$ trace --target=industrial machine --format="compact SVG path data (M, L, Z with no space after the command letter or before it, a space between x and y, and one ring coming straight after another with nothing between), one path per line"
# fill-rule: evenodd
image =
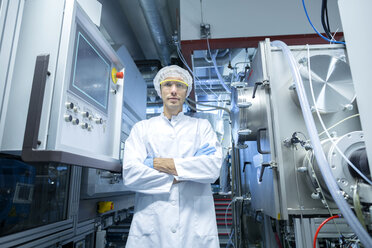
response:
M289 48L294 60L294 64L303 82L306 96L309 102L323 150L331 171L332 178L324 178L316 158L313 139L309 133L300 103L291 65L287 60L284 52L268 40L260 43L251 65L251 72L246 83L236 88L234 101L239 108L237 113L232 116L233 139L235 147L240 148L235 157L238 161L236 166L237 184L241 183L240 196L237 201L245 201L251 212L263 215L262 222L273 220L277 225L276 234L283 234L283 242L300 247L312 247L316 229L327 217L339 214L340 210L333 199L326 181L335 180L342 196L347 201L349 209L353 208L365 229L370 230L370 209L372 193L371 176L367 158L363 132L360 124L354 89L345 49L342 45L313 45L293 46ZM355 235L345 219L338 219L319 236L319 242L340 243L339 238L352 239ZM244 233L244 227L236 227L235 232ZM265 247L270 247L270 238L266 238ZM270 223L264 233L272 233ZM239 207L234 211L243 212ZM245 174L240 170L245 167ZM238 219L238 224L245 221Z
M48 8L49 2L37 1L26 5L27 9L22 18L22 24L16 58L14 63L18 68L22 68L22 74L15 70L13 74L9 76L6 85L8 93L2 110L1 151L14 154L21 151L25 161L49 161L78 164L83 166L98 167L111 170L120 170L119 155L121 118L123 95L123 76L124 68L118 57L86 15L73 1L63 8L64 2L60 2L61 6L54 6L52 11L42 12L42 15L29 17L37 9ZM34 27L40 27L36 31Z
M124 46L115 52L93 21L101 18L93 16L100 11L91 12L77 1L72 0L60 1L21 1L1 1L1 67L8 69L1 70L0 149L1 204L0 231L0 247L104 247L106 240L106 230L114 224L126 218L134 201L133 193L126 191L122 183L121 172L124 144L134 123L146 117L146 85L132 58Z

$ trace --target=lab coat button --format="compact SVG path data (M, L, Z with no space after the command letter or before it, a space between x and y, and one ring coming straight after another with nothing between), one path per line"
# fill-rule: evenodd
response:
M176 233L176 228L172 227L174 228L171 229L172 233Z
M176 205L176 201L173 200L171 203L174 207Z

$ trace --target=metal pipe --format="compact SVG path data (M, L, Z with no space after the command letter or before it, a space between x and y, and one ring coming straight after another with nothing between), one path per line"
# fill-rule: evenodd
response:
M241 197L242 195L241 178L240 158L239 149L236 149L234 145L234 158L235 156L234 163L235 164L234 166L236 181L235 180L236 188L236 192L235 196L237 197Z
M234 234L234 247L240 247L241 241L240 243L241 231L240 227L241 225L240 221L241 223L240 215L241 211L240 206L241 201L234 201L232 204L233 209L232 214L233 218Z
M145 18L153 39L155 46L161 62L163 66L170 65L170 53L167 40L166 39L166 34L164 28L162 24L161 18L154 0L140 0L139 2Z
M241 183L240 161L239 154L239 150L235 148L235 146L233 142L232 145L232 157L231 155L232 161L232 198L233 196L232 209L233 224L234 232L234 241L235 247L240 247L241 242L241 221L240 214L242 210L241 208L241 204L242 200L240 200L241 196L242 196Z

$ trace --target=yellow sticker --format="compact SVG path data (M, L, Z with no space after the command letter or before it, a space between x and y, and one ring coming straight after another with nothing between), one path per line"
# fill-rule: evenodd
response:
M117 75L117 69L114 67L113 66L111 73L112 80L114 84L116 84L118 79L117 78L116 73Z
M114 209L114 203L111 201L101 201L103 202L98 202L97 206L99 208L97 209L98 213L104 213Z

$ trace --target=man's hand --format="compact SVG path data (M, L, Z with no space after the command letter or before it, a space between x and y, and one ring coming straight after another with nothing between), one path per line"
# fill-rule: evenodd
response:
M171 158L155 158L153 159L154 163L153 164L155 169L162 172L173 175L178 175L175 167L174 160Z
M154 168L153 163L154 159L153 158L148 156L148 158L147 156L143 163L150 168Z
M215 147L213 147L209 146L209 143L204 144L199 150L195 151L197 152L193 155L195 156L208 155L213 155L216 151Z

